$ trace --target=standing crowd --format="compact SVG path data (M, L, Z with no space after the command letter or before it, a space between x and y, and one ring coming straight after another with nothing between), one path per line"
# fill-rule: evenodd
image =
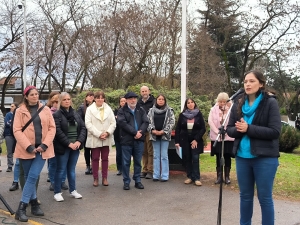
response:
M4 118L0 113L0 133L3 128L7 149L7 172L14 172L13 181L10 191L19 190L19 181L22 189L22 196L14 218L23 222L29 221L25 211L30 203L32 214L36 216L44 216L38 199L37 192L40 174L44 165L48 160L48 180L56 202L64 201L62 190L68 190L71 197L81 199L82 195L78 193L76 186L76 166L81 149L84 149L84 155L86 163L85 174L93 177L91 184L95 187L99 186L99 180L103 186L109 186L108 171L108 155L114 144L116 148L116 157L117 175L123 175L123 190L130 190L131 178L130 174L131 156L133 160L133 173L132 178L135 188L144 189L142 178L151 179L155 182L167 182L169 178L169 165L168 152L172 131L175 130L174 140L176 148L182 149L182 162L186 170L186 178L183 182L188 185L193 183L197 186L202 186L201 179L199 154L203 153L204 147L203 136L206 132L205 120L200 109L192 98L187 98L176 124L174 111L167 103L167 98L162 94L154 97L147 86L140 87L140 98L135 92L129 92L120 98L118 108L113 110L106 101L105 93L101 91L87 93L83 104L76 111L72 106L72 97L67 93L50 93L47 106L40 104L38 90L33 86L27 86L23 93L24 97L22 104L11 104L11 109ZM230 184L231 159L235 157L237 177L240 190L240 225L250 225L252 220L254 191L256 187L261 208L263 225L274 225L274 208L272 196L273 183L278 165L279 149L278 139L280 134L281 126L278 104L274 96L268 94L265 90L265 77L259 71L249 71L244 78L244 86L245 92L241 94L232 102L227 93L223 92L218 94L215 105L211 108L208 119L210 129L211 149L211 156L215 156L217 177L215 184L223 182ZM223 125L227 132L218 139L219 129ZM15 165L12 158L16 158ZM102 170L99 174L99 165ZM223 179L223 166L225 174Z

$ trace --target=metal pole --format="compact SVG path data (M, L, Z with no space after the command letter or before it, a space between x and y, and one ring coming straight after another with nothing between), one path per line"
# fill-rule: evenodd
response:
M22 3L23 3L24 11L24 32L23 30L24 35L23 38L24 36L23 43L23 72L22 76L23 86L23 91L26 87L26 79L27 81L26 76L26 51L27 43L26 26L26 0L23 0Z
M187 4L187 0L182 0L182 42L181 61L181 109L182 111L184 107L184 103L186 99L186 58L186 22Z

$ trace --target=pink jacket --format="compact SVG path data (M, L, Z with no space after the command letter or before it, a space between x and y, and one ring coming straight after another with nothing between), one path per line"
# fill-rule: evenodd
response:
M220 119L220 115L222 112L219 108L219 106L217 102L211 109L209 115L208 121L210 128L210 139L213 141L215 141L217 137L219 130L218 128L221 127ZM234 138L229 137L226 133L225 137L225 141L234 141ZM227 113L228 113L229 108L230 107L226 106L223 117L225 119ZM228 118L225 124L225 129L226 129L229 119L230 118ZM221 141L220 139L217 141Z
M29 112L23 103L16 111L14 119L13 130L14 135L17 141L15 150L14 157L24 159L30 159L35 158L35 153L29 153L26 151L27 147L31 145L35 145L35 139L34 126L31 122L28 127L22 133L22 127L30 120L31 116L30 112ZM44 108L39 114L41 122L42 128L42 143L48 146L45 152L42 153L42 159L46 159L54 157L54 153L53 140L55 136L56 130L55 123L51 112L48 107L44 107ZM42 107L41 103L38 108Z

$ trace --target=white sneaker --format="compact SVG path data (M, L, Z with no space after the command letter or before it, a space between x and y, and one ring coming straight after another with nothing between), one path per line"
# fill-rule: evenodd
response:
M62 197L62 193L58 193L54 195L54 199L58 202L64 201L64 198Z
M75 198L77 199L81 199L82 197L82 195L81 195L75 190L71 192L70 195Z

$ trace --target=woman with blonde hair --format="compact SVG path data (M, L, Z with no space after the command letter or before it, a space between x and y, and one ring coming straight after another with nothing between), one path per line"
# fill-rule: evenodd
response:
M92 152L92 169L94 181L93 186L97 187L99 184L98 178L99 163L100 153L101 155L102 182L102 186L109 186L107 178L108 174L108 159L109 151L114 143L113 134L116 127L116 122L114 114L111 108L105 101L105 94L101 91L97 91L94 96L95 102L90 105L87 109L85 117L85 124L88 132L86 142L86 147L91 148Z
M210 128L211 150L211 156L216 156L216 163L217 179L214 184L220 184L222 180L221 173L221 167L220 162L222 150L222 144L221 135L219 140L216 140L219 132L219 129L223 123L226 117L229 112L231 102L228 102L229 98L228 93L222 92L217 95L216 103L211 109L209 114L208 121ZM234 139L225 134L224 147L225 171L225 180L224 180L226 184L230 184L230 177L231 161ZM225 129L227 128L228 120L227 120L224 127ZM216 147L212 147L216 141L217 142Z

